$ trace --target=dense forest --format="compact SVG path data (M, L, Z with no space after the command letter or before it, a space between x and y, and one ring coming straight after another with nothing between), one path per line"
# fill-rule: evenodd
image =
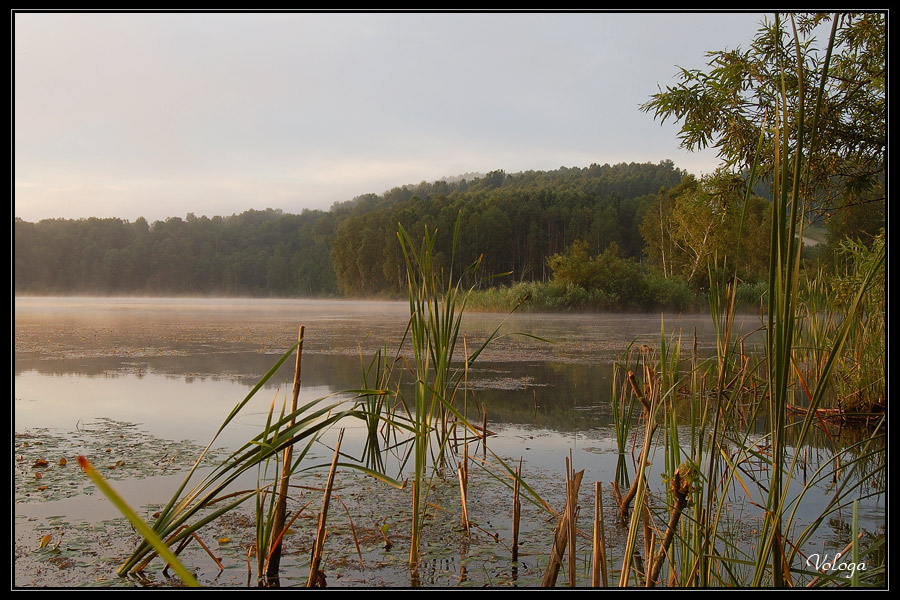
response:
M515 280L547 279L546 259L578 239L587 240L597 252L615 241L627 256L640 257L643 245L639 231L642 213L659 189L678 185L685 175L670 162L658 164L608 165L509 175L500 170L472 180L442 181L397 187L381 195L369 194L333 206L330 211L305 210L298 215L270 209L229 216L173 217L150 224L142 217L133 222L116 219L43 220L35 224L15 219L15 293L186 294L278 296L390 295L401 291L402 258L396 236L398 222L413 231L425 226L442 231L438 244L447 255L457 213L463 215L457 259L469 262L485 254L484 276L512 270Z
M767 269L770 201L754 194L745 203L741 178L719 174L699 179L664 161L657 164L616 164L508 174L498 170L474 178L407 185L334 205L329 211L307 210L295 215L272 209L248 211L230 216L173 217L159 221L88 218L76 220L50 219L36 223L14 220L14 288L16 294L82 294L213 295L292 297L399 297L405 292L405 270L397 236L398 224L414 235L438 230L435 258L437 266L467 265L482 257L481 267L469 284L479 291L513 290L513 294L551 294L543 307L620 309L664 307L685 310L709 282L708 264L733 256L741 279L749 285L762 280ZM475 298L484 305L508 305L515 300L494 294ZM454 253L452 245L457 218L460 224Z
M173 217L150 224L142 217L134 221L95 218L72 220L54 219L31 223L15 219L15 293L92 294L317 296L337 293L337 287L329 253L334 230L334 214L308 210L297 216L269 209L264 211L250 211L228 217L197 217L190 213L184 218Z

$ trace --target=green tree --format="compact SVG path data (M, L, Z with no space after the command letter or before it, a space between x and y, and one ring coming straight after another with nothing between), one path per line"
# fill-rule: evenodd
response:
M699 180L689 174L675 189L661 191L647 209L641 229L648 257L661 268L665 276L679 276L695 289L702 289L708 282L707 266L712 262L737 261L738 276L745 279L757 280L763 277L768 266L768 241L771 206L766 200L753 196L745 203L741 190L742 183L738 178L719 172Z
M715 147L725 166L735 172L745 172L754 163L761 127L788 127L792 133L799 131L800 118L805 118L802 170L809 173L806 197L818 199L819 207L848 205L881 186L886 174L886 14L873 13L801 14L778 20L764 20L750 48L708 52L708 67L702 70L681 69L678 83L661 90L640 108L663 122L671 118L681 123L680 138L682 147L691 150ZM768 135L760 159L758 175L767 180L774 176L777 137ZM779 115L779 123L774 123L777 92L786 95L788 109ZM797 110L802 92L805 108L803 116ZM823 92L820 106L815 102L821 88ZM819 115L814 128L812 114ZM799 39L794 44L794 28ZM834 45L826 44L833 37Z

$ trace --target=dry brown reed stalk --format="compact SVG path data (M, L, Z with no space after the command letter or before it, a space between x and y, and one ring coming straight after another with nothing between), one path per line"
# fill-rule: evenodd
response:
M578 493L572 494L572 473L571 450L569 452L570 456L566 461L566 511L568 514L566 518L569 529L569 587L575 587L575 511L578 498Z
M274 549L275 544L280 544L284 536L296 520L302 513L313 501L312 499L295 512L291 519L286 522L284 526L275 538L272 545ZM265 565L268 572L268 566L271 559L271 553L266 558ZM273 585L277 583L277 578L270 580L267 582Z
M216 557L209 548L195 532L192 532L191 535L183 539L173 553L177 558L192 539L196 539L201 546L217 565L220 571L224 571L225 568L220 561L219 557ZM140 565L139 569L142 571L152 559L156 557L157 553L153 553L146 561ZM168 577L168 570L171 565L168 561L161 572ZM169 539L170 540L183 530L188 526L183 526L173 534Z
M601 561L600 538L600 519L599 496L601 492L600 483L595 481L595 492L594 515L592 549L592 587L600 587L600 565Z
M598 587L602 584L603 587L608 587L608 577L606 561L605 536L603 517L602 486L600 482L595 482L595 509L594 520L593 553L592 587Z
M225 567L221 563L219 558L215 556L209 548L202 540L196 532L192 532L192 537L197 540L197 541L208 555L212 558L219 568L220 572L224 571Z
M470 530L467 508L467 486L465 468L461 462L458 465L457 473L460 487L461 515L462 524L468 535Z
M482 403L482 407L483 421L482 426L483 456L486 460L487 456L487 439L488 435L487 422L487 417L486 408L484 403Z
M644 554L647 558L648 564L652 563L653 550L654 542L654 538L650 523L650 514L648 502L649 493L644 492L641 511L644 539Z
M637 382L633 372L629 371L627 375L628 380L635 394L641 403L643 416L649 421L653 418L651 408L651 399L647 398ZM635 477L629 489L625 495L621 496L616 485L614 489L619 499L619 510L623 519L627 518L628 512L632 501L637 494L639 477ZM639 464L643 465L645 463L651 442L653 436L658 427L658 423L654 422L648 431L643 443Z
M266 580L277 580L280 566L282 542L281 532L285 529L287 494L288 496L291 465L293 458L293 443L284 449L279 494L275 508L275 513L272 531L276 533L269 550L269 557L266 575ZM298 343L292 392L291 410L292 414L296 412L301 382L300 376L301 372L302 346L305 329L305 325L300 325L298 335ZM293 427L295 423L292 418L289 427Z
M575 541L577 506L577 490L573 490L572 481L573 477L572 473L573 463L570 449L570 456L567 460L567 503L566 508L568 512L568 526L569 532L568 536L570 541L568 551L569 575L569 587L575 587L576 576L575 561L576 556L575 551Z
M352 534L360 562L360 567L365 570L365 567L358 538L353 520L349 510L345 503L344 504L340 496L336 497L344 509L348 517L349 522Z
M224 570L219 558L214 555L196 533L192 532L191 536L186 537L181 541L176 549L173 553L177 558L190 541L195 538L206 552L220 568L220 571ZM147 566L158 554L153 552L139 565L132 572L136 574L142 572ZM189 527L184 525L170 535L166 542L168 545L180 533ZM167 562L162 573L166 573L170 563Z
M647 587L654 587L656 583L667 555L669 547L674 538L677 526L682 513L687 506L689 497L693 489L693 480L696 475L695 470L683 463L676 471L672 479L670 488L675 500L662 544L651 566L647 581Z
M549 559L542 581L541 587L555 587L557 576L562 563L563 557L569 538L569 522L570 512L574 515L574 511L569 511L568 493L566 507L562 514L555 530L554 540ZM570 488L576 497L584 474L583 470L572 475L572 480Z
M633 566L635 573L637 584L638 587L642 586L644 579L644 566L642 557L639 551L636 548L633 553Z
M617 506L621 507L623 503L623 499L617 481L611 482L613 492L616 498ZM619 514L622 516L624 521L624 515Z
M344 433L343 427L339 433L323 499L323 504L322 509L319 515L317 532L313 550L307 587L316 587L320 585L324 579L319 569L325 539L327 515L339 454L341 444Z
M520 462L515 471L516 476L513 488L514 497L513 502L513 513L512 534L513 538L512 547L512 560L514 563L518 561L518 544L520 524L521 506L520 497L520 480L522 472L522 459L520 456Z

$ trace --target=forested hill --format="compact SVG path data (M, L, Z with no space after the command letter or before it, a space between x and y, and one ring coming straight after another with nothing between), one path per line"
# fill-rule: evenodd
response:
M400 295L404 288L402 258L396 236L398 222L415 235L426 227L440 230L435 259L449 263L451 237L458 213L462 216L456 258L463 265L484 254L483 282L491 275L512 271L506 282L548 279L547 257L562 252L576 240L584 242L592 253L599 253L615 242L622 258L642 256L644 245L640 230L644 214L663 188L675 188L687 174L668 161L657 164L619 164L508 174L497 170L472 180L421 182L335 204L330 211L305 210L300 214L286 214L280 210L250 211L230 216L173 217L150 224L142 217L133 222L117 219L44 220L36 223L14 220L14 286L16 295L45 293L241 295L290 297Z

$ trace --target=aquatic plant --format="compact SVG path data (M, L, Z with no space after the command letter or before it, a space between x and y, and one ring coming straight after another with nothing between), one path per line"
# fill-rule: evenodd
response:
M410 416L414 435L413 450L412 526L409 563L413 570L418 564L422 522L428 487L426 477L430 466L432 477L444 458L451 430L458 425L477 435L477 431L452 404L465 370L453 367L468 290L462 287L465 276L478 270L480 259L467 266L459 276L454 276L452 262L447 273L433 263L434 255L435 233L425 229L421 243L416 242L400 224L398 236L406 266L410 311L410 318L407 330L414 355L414 408ZM499 327L464 361L466 365L471 364L496 335ZM454 230L451 257L454 257L460 224L459 217ZM451 423L450 416L457 418Z
M364 415L353 409L341 409L345 399L334 399L335 395L315 400L288 412L282 411L276 419L270 412L263 430L213 467L210 472L188 490L189 485L203 462L205 456L223 430L237 417L255 395L299 346L300 341L290 348L231 411L152 525L152 531L169 545L176 544L219 517L232 511L251 498L256 498L259 529L258 554L259 565L264 568L272 540L280 533L274 526L275 498L274 481L262 484L255 489L232 492L230 486L244 474L266 465L271 461L278 462L282 452L298 443L302 443L306 446L290 464L285 463L280 468L292 473L298 469L310 446L334 424L347 417L363 419ZM141 568L152 558L153 547L145 539L119 569L119 574L124 575ZM366 471L394 485L400 485L383 474ZM347 466L364 469L360 466L351 464Z
M710 310L717 333L717 353L704 367L693 360L686 389L691 408L690 448L680 443L675 410L667 414L666 469L670 481L677 473L675 466L685 458L703 474L691 491L692 518L682 519L669 558L669 583L681 586L740 585L793 586L807 571L805 566L794 562L826 516L848 505L853 496L866 497L866 482L879 477L880 466L867 473L860 468L878 454L878 427L857 442L840 449L832 440L833 457L800 483L797 473L805 458L800 454L813 428L821 423L820 405L824 402L852 331L870 332L866 342L879 348L875 327L857 327L860 313L885 254L877 249L854 281L856 287L827 324L820 322L821 306L802 285L801 251L805 193L809 190L807 146L815 145L821 101L817 103L807 130L802 54L795 30L792 39L798 66L781 63L781 88L773 90L775 112L760 130L757 158L765 141L776 148L769 276L766 292L765 356L745 356L742 337L732 331L738 285L736 274L722 279L723 268L710 266ZM725 519L725 510L744 496L761 508L760 542L751 551L738 545ZM824 510L803 527L798 523L798 509L808 494L829 477L836 481ZM670 492L666 503L669 514L685 509ZM765 416L766 430L760 438L753 430L758 416ZM672 379L666 383L664 367L653 384L671 390ZM777 14L772 27L780 44L782 25ZM757 169L753 164L746 189L749 196ZM818 95L821 100L828 67L827 57ZM801 418L792 418L790 410L802 404ZM629 543L637 533L637 519L633 516ZM799 88L789 97L787 80ZM813 364L804 377L798 365ZM732 274L740 256L730 257ZM834 43L834 28L827 53Z
M792 384L793 352L800 311L799 299L800 246L802 237L803 189L809 189L809 164L804 160L807 138L804 99L805 75L802 66L800 43L795 31L794 42L798 64L795 70L782 64L782 86L775 105L775 142L778 150L773 190L775 195L768 297L767 350L768 415L771 423L771 471L765 518L752 583L760 586L765 576L764 557L770 558L769 574L773 585L780 587L789 582L790 558L795 552L786 545L784 525L790 521L788 511L787 486L799 458L795 449L793 458L789 456L790 449L784 437L787 423L787 408L796 389ZM802 423L800 437L801 441L815 421L815 412L824 397L834 365L841 354L855 316L876 269L884 259L883 252L862 280L856 296L848 306L840 329L832 340L827 359L807 398L809 410ZM809 145L814 147L817 141L818 123L837 23L835 18L828 46L818 98L809 129ZM795 78L798 88L796 114L796 130L792 131L787 115L789 110L784 81L787 77ZM780 32L780 20L776 14L775 26Z
M176 572L186 585L192 587L199 587L198 583L194 577L183 565L172 552L169 547L134 511L114 489L96 470L86 458L79 456L78 461L85 473L118 510L123 514L146 541Z
M737 277L740 254L709 267L709 306L716 332L716 356L698 363L695 350L686 373L679 373L679 345L661 336L658 358L635 376L618 371L617 386L632 380L633 398L643 399L645 450L657 427L664 425L664 479L675 483L683 474L681 465L691 466L691 485L667 488L664 512L670 524L658 549L644 504L652 491L643 475L647 463L655 461L642 451L630 492L620 499L620 509L633 503L619 584L629 585L631 572L649 586L664 581L673 586L776 586L862 583L861 577L842 578L811 572L803 558L804 547L829 515L852 506L857 500L881 493L884 474L883 421L869 403L863 410L873 427L856 439L839 445L823 421L832 414L822 407L827 400L849 408L851 398L873 389L877 406L884 369L883 293L879 278L883 272L884 249L877 239L871 249L847 244L851 267L837 294L821 277L804 285L801 257L802 221L809 189L808 146L815 146L821 101L811 112L804 106L806 75L802 65L797 31L791 38L797 67L781 62L781 88L772 90L775 110L759 130L757 161L764 145L775 146L774 206L770 242L769 278L765 289L753 293L766 302L764 356L744 354L744 334L733 331L738 294L747 295ZM731 506L749 501L760 509L759 543L748 547L726 515ZM807 477L804 448L815 427L822 427L831 455ZM818 515L801 524L800 507L811 493L827 488L828 500ZM620 452L629 427L623 410L623 391L613 401ZM758 163L754 161L746 187L746 198L752 191ZM877 581L883 567L873 561L868 579ZM777 15L772 30L780 44L783 23ZM868 550L860 550L854 533L854 548L877 558L878 541ZM827 57L818 93L821 100L828 67ZM873 366L863 375L860 358L867 357ZM637 550L642 520L645 540L643 552ZM680 418L678 404L690 408L689 419ZM766 423L762 435L755 429L761 419ZM668 562L668 577L660 575ZM778 48L778 57L791 54ZM796 85L793 97L785 90ZM834 43L834 28L827 53Z

